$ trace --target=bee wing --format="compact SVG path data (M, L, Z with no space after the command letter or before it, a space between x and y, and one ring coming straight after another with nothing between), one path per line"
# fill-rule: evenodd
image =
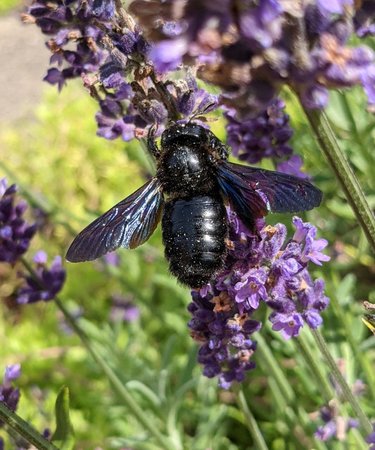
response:
M145 242L152 234L160 220L162 209L164 202L160 182L155 178L153 178L132 194L117 204L89 225L77 235L67 252L66 259L71 262L79 262L93 260L120 247L129 248L134 248Z
M298 212L312 209L320 204L322 197L322 192L306 180L283 173L226 162L218 164L218 179L220 187L223 192L229 199L233 205L236 211L245 223L251 226L254 224L254 219L265 215L268 211L277 212Z

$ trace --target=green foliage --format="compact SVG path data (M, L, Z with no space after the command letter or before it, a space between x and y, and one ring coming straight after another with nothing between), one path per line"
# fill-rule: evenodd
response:
M74 448L74 431L70 420L69 409L69 389L66 387L62 387L57 397L55 407L56 425L56 429L51 439L52 443L56 445L59 449L64 450L70 450Z
M196 359L197 348L187 330L189 292L169 276L163 254L160 229L146 244L133 251L119 251L120 263L119 267L105 266L99 262L74 265L67 263L68 278L60 299L73 314L81 307L84 316L77 321L97 351L126 387L147 417L163 434L168 435L174 449L255 449L245 418L236 401L236 392L219 392L215 381L202 377ZM95 136L95 105L74 83L58 95L54 89L47 89L43 103L36 109L36 120L0 131L1 156L0 171L21 186L22 192L33 206L42 206L48 214L41 233L34 241L30 254L43 247L51 256L65 253L73 235L96 216L135 190L142 182L142 174L149 170L149 163L139 143L109 142ZM40 431L54 425L54 401L61 385L69 386L70 406L64 389L59 396L57 439L72 442L70 426L60 428L59 423L72 424L75 431L75 448L136 449L160 449L111 387L107 379L66 323L53 302L18 308L11 301L17 277L0 267L0 297L7 299L0 310L0 367L17 362L22 362L20 414ZM323 206L305 215L320 229L320 236L329 240L332 261L314 272L325 279L332 304L325 314L323 331L335 357L341 360L349 383L361 378L369 385L362 403L366 412L372 415L374 400L374 338L362 322L361 301L371 297L374 261L363 235L344 197L312 137L298 104L286 93L288 108L295 131L293 146L304 158L306 167L325 194ZM319 443L312 436L319 422L315 413L324 403L321 387L310 370L296 343L284 341L266 325L262 331L261 344L256 354L257 368L249 376L242 390L269 449L279 450L364 448L357 433L350 433L344 447L340 442ZM373 205L375 204L373 168L375 164L371 143L374 139L375 127L364 110L364 99L355 91L349 94L333 94L329 115L351 162ZM112 296L117 294L131 298L141 308L140 320L130 323L109 320ZM311 336L304 337L325 378L330 375L321 361ZM280 221L290 225L291 216L269 216L269 223ZM222 124L218 121L214 127L218 135L224 136ZM344 404L343 414L351 414Z
M14 9L21 6L22 2L19 0L2 0L0 3L0 15L5 14Z

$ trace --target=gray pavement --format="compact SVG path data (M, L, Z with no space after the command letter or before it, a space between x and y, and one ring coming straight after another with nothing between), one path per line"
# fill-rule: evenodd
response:
M40 100L45 84L42 80L47 70L50 53L44 45L45 38L35 25L26 25L21 22L19 12L14 12L9 15L0 17L0 123L5 123L32 116L32 111L36 103Z

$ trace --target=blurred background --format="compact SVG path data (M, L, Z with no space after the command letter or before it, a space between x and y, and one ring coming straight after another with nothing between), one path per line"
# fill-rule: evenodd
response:
M71 82L60 92L42 81L48 66L49 54L44 45L44 38L35 26L21 24L19 16L23 6L16 0L2 0L0 7L0 86L0 176L19 186L19 194L28 201L30 222L37 221L41 227L28 252L29 259L40 249L46 250L50 260L56 255L64 255L73 236L98 215L137 189L150 169L139 142L108 141L96 136L95 114L98 107L78 81ZM66 264L67 281L60 297L131 391L156 424L180 436L185 449L254 449L243 418L236 406L233 393L217 390L216 381L204 378L196 359L197 345L191 339L187 328L190 293L167 274L159 227L150 240L135 251L120 251L100 261L76 265ZM61 386L68 385L71 396L71 417L76 432L78 449L149 448L144 430L117 399L106 380L52 302L20 306L13 301L18 282L16 271L0 263L0 372L7 365L21 362L22 374L17 383L22 392L18 413L41 431L54 427L54 402ZM292 143L296 152L303 156L306 170L325 194L321 208L301 216L317 226L319 235L329 241L328 252L332 259L322 269L316 266L314 276L324 278L331 305L325 313L323 331L350 385L360 378L367 385L366 371L374 362L374 338L361 321L363 300L375 301L374 279L375 265L364 236L336 181L313 140L297 103L286 92L287 108L295 133ZM261 350L256 352L257 369L249 374L245 389L252 402L252 409L271 448L277 450L313 448L312 434L321 423L317 413L324 401L294 343L282 340L266 323L267 311L262 310L264 324L262 332L266 347L283 370L293 389L292 399L288 399L290 414L285 412L285 398L278 398L269 375L269 360ZM371 206L375 208L374 145L375 121L365 110L366 102L362 91L353 89L350 93L333 93L328 113L368 197ZM322 449L359 448L351 435L344 445L336 440L318 445ZM374 385L364 392L364 408L373 413ZM272 215L267 218L268 223L284 222L291 232L291 215ZM213 131L221 138L225 138L224 122L219 119L213 125Z

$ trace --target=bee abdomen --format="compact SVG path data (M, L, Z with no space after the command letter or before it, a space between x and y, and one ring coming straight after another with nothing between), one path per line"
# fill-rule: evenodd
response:
M192 197L187 199L180 199L168 201L165 206L162 222L163 238L165 246L165 254L170 266L171 273L177 277L180 282L194 288L199 287L209 282L213 275L222 268L226 251L225 242L227 231L226 211L222 199L218 196L205 195Z

